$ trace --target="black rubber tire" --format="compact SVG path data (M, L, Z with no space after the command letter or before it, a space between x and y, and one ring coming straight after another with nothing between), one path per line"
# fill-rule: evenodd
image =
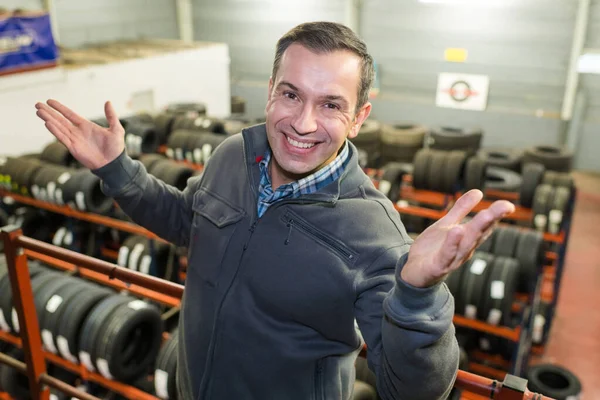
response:
M48 286L54 286L60 283L60 279L65 276L55 271L48 270L36 275L35 277L31 278L31 285L34 296L34 301L36 308L36 313L39 319L39 310L40 308L38 299L40 298L38 293L43 292L43 289ZM10 299L10 320L7 320L12 333L20 333L20 328L16 310L13 305L12 298ZM5 316L7 316L6 302L3 306Z
M368 144L372 145L375 144L379 145L380 142L382 125L379 121L372 119L366 119L360 127L358 135L354 138L350 140L357 145Z
M151 114L145 113L136 113L138 114L133 114L126 117L121 117L119 121L125 130L128 131L132 125L141 124L154 124L154 119Z
M102 190L100 178L92 173L89 169L80 169L63 185L63 197L64 201L80 211L86 211L102 215L107 215L114 209L114 203L112 198L106 196Z
M482 243L477 247L477 251L489 253L492 253L496 235L497 228L492 231L492 232L488 238Z
M428 169L427 180L427 187L429 190L441 192L444 187L445 170L448 160L449 152L441 151L431 151L430 164Z
M22 195L31 196L31 187L35 178L39 172L43 164L38 161L20 157L19 158L7 157L0 173L3 177L3 186L5 189Z
M491 166L488 165L486 169L486 176L484 184L484 189L492 189L507 192L517 192L521 189L522 183L522 178L520 174L511 170L503 168Z
M165 112L171 114L180 115L184 114L201 115L206 115L207 110L205 104L202 103L184 102L182 103L174 103L170 104L165 108Z
M177 383L177 377L178 355L178 346L179 344L177 331L174 332L175 337L171 344L171 348L168 356L166 365L167 371L170 371L170 375L173 379L168 380L168 386L167 386L170 400L171 399L177 400L178 396Z
M461 347L459 342L459 369L466 370L468 369L469 362L469 358L468 354L466 350L462 345Z
M428 189L428 177L431 160L433 151L426 149L422 149L417 152L414 159L413 183L413 187L417 189Z
M148 245L149 239L145 237L139 236L135 236L128 239L127 245L129 248L129 253L125 267L132 270L139 271L140 263L141 262L143 253Z
M186 116L177 116L174 122L172 127L173 131L182 129L186 130L197 131L210 132L225 135L227 134L225 130L224 124L222 120L205 116L199 116L194 118L190 118Z
M383 124L381 128L381 147L382 163L386 163L394 161L399 162L413 162L416 152L424 147L424 139L428 129L422 125L417 125L409 123L396 123L394 124Z
M59 226L63 223L64 219L63 215L47 213L40 209L29 207L20 207L15 209L9 219L9 224L18 226L22 229L24 235L41 241L50 242L53 234Z
M175 160L181 161L185 159L185 153L189 150L186 145L190 142L190 137L195 134L193 131L182 129L175 129L169 137L167 143L167 150L166 152L167 158Z
M192 177L194 170L184 165L168 160L158 162L154 165L151 173L157 178L170 185L182 190L186 187L188 179Z
M510 257L514 257L517 245L520 235L520 230L514 227L498 227L495 231L495 236L493 249L492 253L498 256Z
M223 121L224 125L224 129L227 136L230 136L241 133L245 128L252 126L251 120L241 119L237 120L232 118L228 118Z
M546 232L548 225L548 214L553 197L554 199L555 188L546 184L540 184L536 189L532 206L532 210L533 216L532 221L532 227L542 232Z
M433 149L448 150L460 150L467 151L470 155L474 155L479 149L483 135L483 131L479 128L462 128L446 126L434 127L431 130L429 140L428 139L429 148Z
M32 398L30 393L28 376L21 373L15 369L4 364L0 364L0 387L13 398L17 400L27 400ZM17 348L13 348L6 354L9 356L23 362L24 360L24 354L22 350Z
M231 114L244 114L246 111L246 99L240 96L231 96L230 106L231 108Z
M60 142L56 141L45 146L40 155L40 160L49 163L62 166L69 167L73 166L77 163L75 159L70 153L66 146Z
M532 392L542 394L557 400L566 400L572 398L578 398L582 390L582 386L579 378L569 370L561 366L552 364L539 364L529 367L527 373L528 387Z
M155 366L155 377L154 381L155 385L155 392L158 397L162 399L176 400L178 396L176 384L177 376L177 362L178 340L178 330L176 329L171 332L167 340L163 342L158 354Z
M0 330L7 332L11 332L12 330L10 323L11 316L12 302L12 290L9 279L7 270L5 269L1 271L0 280Z
M482 190L484 187L487 167L486 162L482 160L475 157L470 157L466 163L464 176L465 186L465 191L473 189L478 189Z
M58 344L57 339L59 322L63 314L66 304L85 290L89 290L92 286L81 279L71 278L67 278L67 284L57 289L38 312L39 326L42 333L42 339L46 350L56 354L58 353Z
M523 153L521 149L498 147L491 147L489 148L482 148L477 153L477 157L485 160L487 165L507 169L516 172L520 172L521 168Z
M87 316L81 328L79 340L79 358L88 370L93 372L98 371L97 358L96 352L97 344L101 338L101 332L106 328L111 316L121 305L136 299L132 297L123 295L113 295L105 298L97 304ZM88 357L92 364L84 362Z
M31 187L36 176L42 170L43 164L39 160L31 159L21 157L16 160L13 169L13 174L11 177L12 191L24 196L32 196L31 191Z
M534 293L538 274L543 263L545 250L544 245L543 236L540 232L531 230L525 230L520 232L515 251L515 258L519 260L520 265L518 291L524 293Z
M388 163L383 168L383 174L381 179L379 182L379 190L395 204L400 198L400 191L403 178L407 172L404 164L400 163Z
M460 295L461 291L462 275L464 271L464 268L460 268L453 271L446 277L445 282L449 290L455 298L455 304L457 299Z
M77 363L79 358L81 329L88 315L98 303L109 296L114 295L114 291L105 288L93 287L92 289L81 292L78 296L72 298L63 305L63 310L58 323L55 335L58 349L62 357ZM62 345L58 342L62 342Z
M141 146L138 150L143 154L150 154L156 152L160 143L159 136L156 132L155 127L153 123L147 123L138 122L129 124L126 129L126 133L125 138L129 134L134 135L141 138Z
M459 188L463 173L464 167L467 157L467 153L459 150L449 151L447 157L441 190L444 193L453 194L457 192Z
M155 116L154 121L154 125L159 144L161 145L166 143L171 133L174 120L174 115L166 113L160 113Z
M95 355L96 365L105 377L125 382L130 382L140 377L150 366L155 364L156 358L159 351L162 337L163 326L159 309L140 300L134 300L118 306L103 323L103 327L98 334L96 341ZM101 367L105 361L108 371Z
M77 280L61 274L34 293L34 302L40 331L49 335L43 343L48 343L49 347L43 346L49 351L56 353L53 336L51 331L47 329L46 319L50 313L46 310L52 310L56 303L55 301L58 297L53 296L62 289L70 287L78 282ZM51 298L53 302L49 304ZM47 332L43 331L45 328Z
M571 190L575 187L575 183L574 179L572 175L567 173L557 173L557 176L556 176L554 185L557 186L565 187Z
M560 172L570 172L572 166L573 152L565 148L543 145L545 146L536 146L525 149L523 157L523 163L532 162L542 163L548 171L549 170Z
M559 173L555 171L550 171L550 170L545 172L542 181L542 183L547 184L554 186L555 184L556 179Z
M45 182L46 201L49 202L60 205L66 204L68 196L65 196L65 187L70 179L71 179L76 175L81 173L81 170L79 170L72 168L58 166L56 167L43 167L43 178L39 183L40 185Z
M139 160L144 166L144 168L148 171L152 170L151 169L157 162L162 161L167 159L167 158L159 154L143 154L139 159Z
M365 382L359 380L355 380L353 388L352 400L377 400L377 393L374 387L370 385Z
M497 256L491 264L491 271L486 284L485 293L483 297L483 307L479 308L478 315L479 319L493 325L509 326L511 317L511 311L518 283L520 269L520 265L516 259L507 257ZM492 310L496 310L500 315L496 313L492 314Z
M472 258L466 263L460 267L465 269L462 276L461 289L461 295L457 297L456 309L456 313L463 315L469 318L476 318L479 313L479 309L483 304L484 292L491 270L491 266L495 257L487 253L475 252ZM467 311L467 305L476 307L471 316Z
M191 135L187 144L185 156L186 160L199 164L206 164L211 155L226 138L226 136L207 132L196 132L192 135Z
M522 183L520 193L519 203L524 207L531 208L533 204L534 195L537 187L542 181L545 171L543 164L537 163L527 163L523 165L522 174Z
M571 190L565 187L555 187L554 194L548 212L548 232L554 234L558 234L562 227L565 215L567 208L571 195Z
M131 253L134 248L136 244L140 243L141 237L137 235L131 235L124 240L119 249L117 259L115 263L120 266L124 268L128 268Z
M168 244L156 241L153 242L154 250L154 256L152 257L150 246L147 246L142 254L142 259L143 261L145 256L150 256L154 265L150 270L150 274L169 281L178 282L179 280L178 274L179 266L178 258L176 255L171 259L172 263L171 270L169 270L169 264L172 246Z

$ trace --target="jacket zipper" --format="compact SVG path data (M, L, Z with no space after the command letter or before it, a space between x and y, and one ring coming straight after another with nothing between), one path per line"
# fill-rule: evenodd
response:
M344 258L350 260L350 261L354 259L354 254L344 247L342 246L311 226L300 220L294 219L291 216L288 222L289 223L296 226L310 235L321 241L339 254Z

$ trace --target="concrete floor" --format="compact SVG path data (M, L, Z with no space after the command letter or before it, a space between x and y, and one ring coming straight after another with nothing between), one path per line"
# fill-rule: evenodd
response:
M549 362L558 364L569 369L580 379L583 388L581 400L600 399L600 227L600 175L594 174L574 173L578 190L578 195L569 244L567 250L565 269L558 300L556 315L544 356L533 358L532 363Z

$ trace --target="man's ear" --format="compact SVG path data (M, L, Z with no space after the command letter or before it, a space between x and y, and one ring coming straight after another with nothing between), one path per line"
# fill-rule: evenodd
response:
M361 127L363 123L369 116L372 108L372 104L370 102L366 102L361 108L356 115L352 126L347 137L351 139L357 136Z

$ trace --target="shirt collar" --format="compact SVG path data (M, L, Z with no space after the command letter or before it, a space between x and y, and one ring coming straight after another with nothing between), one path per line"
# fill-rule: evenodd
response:
M342 150L334 160L320 169L309 175L296 181L291 182L287 184L281 185L280 189L285 190L291 187L294 193L299 192L303 194L308 194L314 191L309 189L326 180L335 174L340 175L349 158L349 150L348 139L344 143ZM271 179L268 170L268 166L270 162L272 154L270 149L268 146L262 159L259 163L261 174L268 182L271 186Z

